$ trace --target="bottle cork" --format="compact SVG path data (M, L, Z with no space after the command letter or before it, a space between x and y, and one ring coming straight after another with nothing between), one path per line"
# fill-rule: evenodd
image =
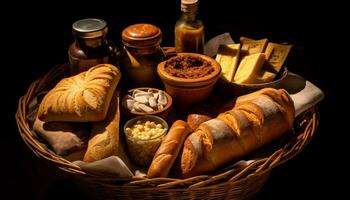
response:
M181 0L181 11L186 12L197 12L198 10L198 0Z

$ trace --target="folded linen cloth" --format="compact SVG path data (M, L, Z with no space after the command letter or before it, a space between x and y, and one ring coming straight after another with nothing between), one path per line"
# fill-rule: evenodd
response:
M287 77L283 80L282 87L286 89L290 94L292 99L293 99L296 112L295 111L295 116L297 116L307 110L314 106L318 103L324 98L324 94L322 90L309 81L306 80L302 77L298 75L291 72L288 72L288 73Z
M122 159L121 159L117 156L111 156L104 159L92 162L77 161L73 162L75 164L79 166L82 170L90 172L94 174L112 177L125 178L130 178L134 176L133 174L123 161Z
M216 55L220 45L233 44L234 44L234 42L229 33L224 33L212 38L205 44L204 49L204 54L208 56L212 57Z

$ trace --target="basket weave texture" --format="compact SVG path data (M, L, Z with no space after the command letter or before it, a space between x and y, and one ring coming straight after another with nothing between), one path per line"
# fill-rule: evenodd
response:
M89 192L99 198L104 199L114 198L127 199L249 199L255 196L262 188L273 168L285 162L298 154L312 139L318 125L319 114L316 106L310 109L297 117L295 121L293 137L271 153L257 159L244 168L239 169L228 166L216 174L195 176L187 179L163 178L152 178L110 179L85 172L80 167L69 161L57 155L46 146L41 139L31 132L30 127L30 123L27 119L28 111L28 105L35 96L42 91L48 90L52 85L62 78L67 70L67 65L60 65L53 68L43 77L37 80L31 84L26 94L20 98L17 112L15 116L20 134L23 139L29 148L41 159L52 165L57 167L76 177L80 182L85 191Z

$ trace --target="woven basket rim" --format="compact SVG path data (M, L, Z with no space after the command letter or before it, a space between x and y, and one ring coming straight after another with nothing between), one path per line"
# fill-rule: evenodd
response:
M287 161L295 156L302 151L305 146L311 141L318 126L319 114L317 106L308 110L308 117L302 120L305 127L301 133L296 135L286 144L267 157L258 159L239 171L229 168L225 171L221 173L212 175L201 175L185 179L167 178L140 178L136 177L124 179L114 179L98 176L84 171L77 165L57 155L52 151L48 150L29 129L29 123L27 120L27 107L30 101L41 91L46 87L47 82L59 77L67 70L67 64L58 65L53 68L46 74L31 84L26 94L19 99L18 108L15 116L19 132L23 140L35 155L52 165L57 167L69 173L84 179L88 179L99 183L118 185L118 187L141 191L155 188L175 191L192 190L201 190L210 187L218 187L230 183L236 183L243 182L258 176L267 175L275 167Z

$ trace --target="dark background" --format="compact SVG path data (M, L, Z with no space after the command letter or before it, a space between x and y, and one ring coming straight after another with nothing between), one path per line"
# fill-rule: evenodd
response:
M343 108L336 98L342 91L339 86L346 80L341 78L341 65L336 45L346 41L340 34L343 30L336 25L341 21L331 18L342 14L332 5L319 3L308 5L303 2L245 2L214 0L216 1L201 0L199 17L206 25L206 39L228 31L236 42L241 35L257 39L266 38L274 42L289 42L294 45L288 60L289 70L301 75L322 89L326 97L319 105L321 116L319 128L313 140L300 155L274 170L262 191L255 199L303 199L332 196L336 200L344 186L335 180L343 177L341 153L345 151L339 142L343 128L333 124L339 124L340 117L336 117L336 111ZM3 182L5 186L0 188L13 199L60 199L70 197L87 198L61 171L48 165L36 157L20 138L14 117L19 99L26 91L32 82L42 76L56 64L68 62L67 50L73 39L71 24L76 20L88 17L95 17L105 19L109 26L108 38L120 46L120 33L127 25L143 22L151 23L160 27L163 32L163 46L173 46L173 29L176 21L180 16L180 0L168 0L166 1L116 1L112 4L102 1L86 2L79 4L51 2L33 3L21 3L21 6L14 5L10 8L11 14L3 16L3 41L6 45L3 60L10 61L2 66L3 74L2 84L5 91L2 96L4 110L2 123L3 127L1 143Z

